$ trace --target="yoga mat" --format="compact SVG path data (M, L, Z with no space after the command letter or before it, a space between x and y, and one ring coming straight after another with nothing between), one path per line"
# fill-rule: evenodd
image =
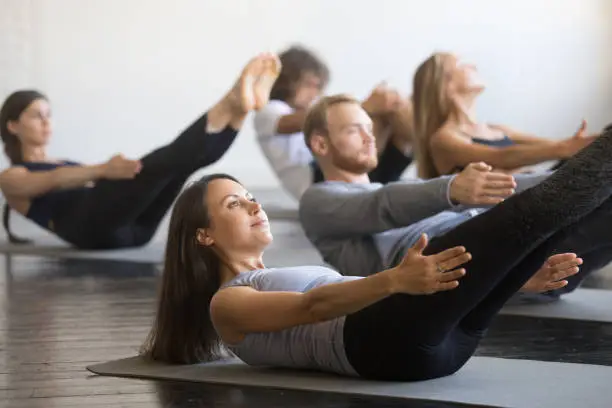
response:
M163 262L165 250L165 241L155 241L143 247L138 248L115 250L101 250L95 251L76 249L56 239L47 237L37 237L27 236L34 239L35 243L22 245L12 244L5 241L0 241L0 254L62 258L68 258L100 260L111 260L159 264ZM265 254L266 265L270 267L312 265L323 265L324 263L313 248L305 247L289 247L278 244L274 244Z
M573 292L562 296L559 300L546 303L515 303L507 304L502 310L500 314L528 316L551 318L558 318L589 321L607 322L612 323L612 290L579 288Z
M499 407L560 408L595 407L608 408L612 405L612 367L580 364L558 363L483 357L473 357L457 374L434 380L410 383L370 381L302 371L250 367L238 360L196 365L170 366L147 361L138 357L134 357L86 367L89 371L101 375L162 380L179 380L206 383L251 386L377 396L489 405Z
M70 246L55 237L45 236L36 236L21 234L24 236L35 241L31 244L13 244L4 240L0 241L0 253L7 255L20 255L39 256L57 258L72 258L85 259L116 260L133 262L154 263L159 263L163 261L165 247L163 242L153 242L145 247L116 250L98 250L94 251L77 249Z

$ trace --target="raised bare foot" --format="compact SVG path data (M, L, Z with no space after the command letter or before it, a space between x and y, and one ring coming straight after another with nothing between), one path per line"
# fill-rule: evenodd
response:
M262 69L256 81L255 82L253 90L255 99L255 109L258 110L263 108L268 103L271 90L281 71L281 63L277 55L270 53L262 54Z
M243 69L241 74L226 98L230 108L234 114L245 114L256 108L256 99L254 89L255 82L263 70L264 58L265 54L260 54L249 61Z
M522 292L529 293L540 293L563 288L568 284L567 278L579 272L579 266L583 261L574 254L570 253L552 255L545 263L521 289Z
M219 103L208 111L207 131L212 133L217 132L225 128L228 124L237 129L241 128L245 118L250 111L263 107L268 100L271 88L278 75L280 68L280 63L275 55L272 54L262 53L250 60L243 69L240 76L237 80L234 85Z

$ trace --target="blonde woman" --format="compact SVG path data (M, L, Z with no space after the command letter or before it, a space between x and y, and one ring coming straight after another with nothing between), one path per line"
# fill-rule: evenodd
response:
M582 122L581 126L574 136L561 140L555 140L540 138L514 130L506 126L489 124L477 121L475 113L475 101L485 88L474 65L448 53L434 53L419 66L414 76L413 95L415 135L417 139L418 175L427 179L457 172L472 162L486 162L497 170L512 173L520 172L525 167L553 160L563 160L571 157L594 140L595 136L586 134L586 122Z

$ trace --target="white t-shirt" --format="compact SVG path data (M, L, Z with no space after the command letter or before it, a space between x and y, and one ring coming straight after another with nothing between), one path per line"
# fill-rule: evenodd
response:
M262 150L269 163L277 175L283 187L297 199L299 200L304 192L313 182L313 171L311 165L313 157L304 140L304 136L302 132L290 134L277 134L277 123L281 117L294 113L294 109L285 102L277 100L273 100L254 115L254 127L257 134L257 139Z

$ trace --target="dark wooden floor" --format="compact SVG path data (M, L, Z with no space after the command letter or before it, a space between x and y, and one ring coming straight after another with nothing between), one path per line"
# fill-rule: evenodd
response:
M456 404L399 400L256 388L215 386L200 384L157 382L92 376L85 369L85 365L134 355L146 335L153 313L158 271L155 265L107 261L49 259L19 256L1 257L4 264L0 268L0 406L36 408L101 406L108 407L416 407L436 408L461 406ZM499 318L479 351L483 355L556 361L582 362L612 365L612 324L505 316ZM593 279L590 286L603 286Z

